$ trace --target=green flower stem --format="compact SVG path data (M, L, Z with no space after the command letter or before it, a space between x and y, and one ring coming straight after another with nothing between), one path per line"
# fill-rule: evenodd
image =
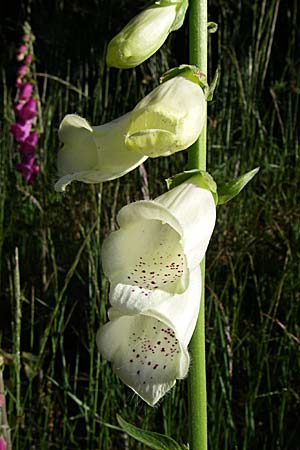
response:
M205 349L205 324L204 291L205 259L201 263L201 267L203 283L200 311L196 327L190 344L191 364L189 375L189 440L190 450L207 450L207 407L206 384ZM190 0L189 24L190 60L190 64L197 65L203 74L207 74L207 0ZM198 140L191 147L189 151L189 159L188 164L190 169L195 169L206 170L206 123Z

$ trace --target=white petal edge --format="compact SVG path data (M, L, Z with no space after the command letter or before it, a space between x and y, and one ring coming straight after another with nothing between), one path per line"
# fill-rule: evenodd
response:
M97 183L112 180L122 176L133 170L145 161L149 157L128 150L125 144L125 135L129 120L130 112L119 118L105 124L93 127L83 118L75 114L70 114L65 117L61 123L59 130L59 136L61 140L65 145L58 153L58 167L61 177L55 184L55 190L60 192L65 191L67 185L74 181L81 181L87 183ZM84 170L73 170L72 165L72 152L78 160L82 159ZM84 161L84 152L88 151L88 159L94 162L92 167L85 167L90 165ZM83 144L79 144L82 140Z

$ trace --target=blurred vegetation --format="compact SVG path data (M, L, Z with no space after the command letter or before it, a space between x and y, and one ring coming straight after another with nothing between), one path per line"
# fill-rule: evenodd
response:
M106 319L108 284L101 271L100 250L103 237L116 226L116 212L126 203L165 192L164 178L181 171L187 161L185 151L171 157L146 161L142 167L118 180L100 185L72 184L65 195L54 193L53 186L56 176L55 158L59 145L57 134L58 125L66 113L77 112L95 124L103 123L131 109L140 98L158 84L159 76L168 68L187 61L187 25L171 36L160 51L137 69L124 71L106 68L105 51L108 41L146 2L90 0L33 0L5 3L6 15L0 11L1 64L0 147L0 350L5 359L6 396L14 449L107 450L144 448L122 432L105 424L116 425L116 413L138 426L165 433L183 443L188 442L186 381L179 382L158 408L152 409L143 403L113 375L109 364L101 360L95 345L95 331ZM218 209L218 222L207 256L206 298L209 446L210 450L299 450L300 315L299 168L300 21L298 0L211 1L209 19L218 23L219 29L209 40L209 79L220 66L220 80L208 113L208 169L220 183L257 166L261 167L259 174L237 199ZM41 171L34 186L26 185L14 168L19 157L8 128L12 121L16 64L15 57L25 19L29 20L36 37L36 60L43 128L38 155Z

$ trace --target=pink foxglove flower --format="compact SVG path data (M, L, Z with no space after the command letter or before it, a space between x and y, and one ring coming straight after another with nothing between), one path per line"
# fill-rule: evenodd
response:
M18 53L25 53L27 49L26 45L24 44L22 44L18 49Z
M28 67L25 65L23 65L19 67L18 71L18 75L21 76L25 75L28 70Z
M18 143L23 143L28 137L30 133L32 125L32 121L28 120L30 121L12 123L10 130L13 135L15 139Z
M27 101L31 98L33 89L33 87L32 83L28 82L24 82L20 87L20 90L18 96L18 100L26 102Z
M16 168L23 176L28 183L33 183L39 170L39 166L35 162L34 152L37 146L38 140L38 133L32 128L35 126L37 113L37 103L34 94L35 87L33 82L32 69L30 66L33 60L33 46L34 36L31 31L30 25L25 22L23 41L18 50L17 59L22 62L17 72L16 87L18 88L17 97L17 101L14 107L16 118L16 122L11 125L10 130L16 141L20 145L18 149L21 155L21 162L17 164Z
M22 77L18 77L16 80L16 83L15 84L17 88L20 88L21 87L23 82L21 78Z
M33 153L37 146L38 140L38 136L37 132L32 132L21 145L19 149L20 153Z
M39 166L35 163L35 158L33 154L24 154L22 158L22 161L16 165L17 169L24 177L27 182L33 182L35 178L35 177L39 170Z
M33 59L32 54L31 56L30 54L26 56L25 59L25 63L27 64L31 64L31 63Z
M36 114L36 101L34 98L30 98L26 103L19 105L21 104L16 105L16 112L21 121L27 121L35 118Z

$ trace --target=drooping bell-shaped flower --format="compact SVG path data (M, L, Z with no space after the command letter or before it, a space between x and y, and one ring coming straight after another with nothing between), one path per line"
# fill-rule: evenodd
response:
M55 189L59 191L64 191L66 186L74 180L81 181L88 183L97 183L110 180L122 176L142 163L147 157L129 150L127 148L124 141L129 122L129 114L126 114L117 119L103 125L97 126L92 126L83 118L74 114L70 114L65 117L62 122L59 129L59 138L64 144L58 155L58 171L61 177L55 185Z
M206 115L206 99L202 88L196 83L182 76L177 76L160 85L140 101L133 110L130 115L130 122L126 137L126 144L129 149L151 157L162 156L166 156L187 148L196 141L200 134L203 127Z
M183 294L174 296L154 308L146 310L143 314L123 315L116 309L112 308L109 313L110 321L99 329L97 336L97 342L99 350L105 359L112 362L113 371L145 401L151 406L158 402L161 397L174 386L176 380L184 378L187 374L190 360L187 348L196 324L200 303L200 295L202 287L200 267L196 267L190 274L188 288Z
M211 192L197 185L197 175L152 201L139 201L123 207L118 214L117 219L120 229L111 233L104 241L102 251L102 260L104 272L110 281L110 304L125 314L142 313L149 309L154 308L171 297L173 299L185 292L189 285L190 273L200 262L204 256L215 224L216 206Z
M155 4L149 7L136 16L109 42L107 52L107 65L123 69L135 67L140 64L154 54L163 44L171 31L178 29L182 25L187 5L187 0L166 0L162 1L156 1Z

